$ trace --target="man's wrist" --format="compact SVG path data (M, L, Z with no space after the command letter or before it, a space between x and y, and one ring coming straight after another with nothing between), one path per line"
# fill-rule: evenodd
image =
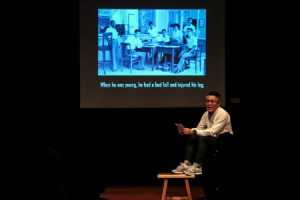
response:
M196 130L192 130L192 134L195 135L197 135L197 131Z

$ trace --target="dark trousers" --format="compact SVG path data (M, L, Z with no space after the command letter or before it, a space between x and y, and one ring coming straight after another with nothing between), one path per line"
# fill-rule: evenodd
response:
M204 161L206 157L210 157L214 155L216 151L217 147L217 139L216 137L206 136L202 136L190 135L187 141L185 156L185 160L189 161L189 164L197 163L198 164L203 165L203 159Z

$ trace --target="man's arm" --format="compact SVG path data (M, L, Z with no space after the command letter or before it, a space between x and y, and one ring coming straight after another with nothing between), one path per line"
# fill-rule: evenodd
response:
M193 43L192 50L190 51L192 51L196 50L198 43L197 39L195 36L193 39Z
M227 124L229 119L227 118L230 116L226 115L220 115L214 120L214 124L209 128L203 129L205 130L198 129L198 127L192 130L196 130L197 131L197 135L204 136L211 136L216 137L220 133L222 129L224 129Z
M193 45L191 51L191 52L195 50L196 50L197 46L195 45Z
M140 39L138 39L137 44L137 48L142 48L143 46L143 44Z

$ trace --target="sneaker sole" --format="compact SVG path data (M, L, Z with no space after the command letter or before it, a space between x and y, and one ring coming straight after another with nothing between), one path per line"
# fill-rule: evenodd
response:
M201 175L202 173L203 172L191 173L183 172L187 175Z
M176 172L172 171L172 173L177 174L183 174L185 172L178 172L174 171Z

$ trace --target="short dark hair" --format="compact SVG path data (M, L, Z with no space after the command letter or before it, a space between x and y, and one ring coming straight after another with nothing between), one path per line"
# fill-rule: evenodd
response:
M173 27L177 26L179 30L180 26L180 25L176 23L176 24L173 25Z
M192 33L193 31L193 29L191 28L187 28L187 30L191 30Z
M221 97L219 93L215 91L210 91L207 95L207 96L212 95L212 96L216 96L219 100L220 102L220 97Z
M139 29L136 29L134 32L134 33L141 32Z
M149 25L154 24L151 22L149 22Z
M186 20L190 20L189 19L193 20L191 17Z
M166 29L162 29L162 33L164 31L166 31Z

